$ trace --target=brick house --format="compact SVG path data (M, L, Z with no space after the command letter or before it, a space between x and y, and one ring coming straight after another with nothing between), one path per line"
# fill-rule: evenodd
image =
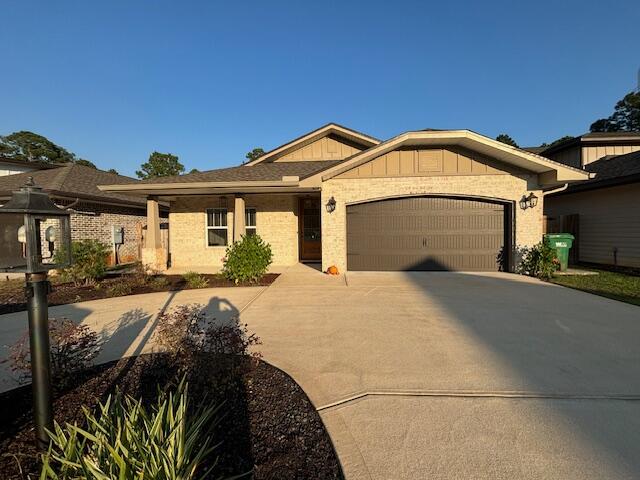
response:
M91 239L98 240L112 247L117 256L111 253L110 263L123 263L138 260L140 248L139 242L140 230L146 227L146 202L139 197L128 195L101 191L96 186L101 183L120 184L134 184L139 180L75 164L69 164L60 166L4 176L0 176L0 205L9 199L12 193L26 183L29 177L33 177L36 184L44 189L59 206L70 206L72 240ZM124 243L114 247L112 235L113 227L124 228ZM166 210L162 205L159 215L166 218L167 214Z
M220 268L227 245L247 234L257 233L272 246L275 268L302 262L321 262L323 271L334 264L340 270L514 270L516 247L536 244L543 234L543 206L545 193L565 184L589 179L588 172L501 143L468 130L434 131L408 131L386 141L331 123L295 139L242 166L130 183L100 185L103 192L132 195L147 201L149 236L143 252L143 262L156 268L172 267L205 271ZM163 201L169 203L170 249L163 248L159 241L158 204Z

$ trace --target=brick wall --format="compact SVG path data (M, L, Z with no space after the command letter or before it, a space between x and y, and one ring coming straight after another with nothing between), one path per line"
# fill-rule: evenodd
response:
M112 226L124 227L124 244L119 246L118 255L121 262L126 262L138 260L137 225L146 225L146 210L121 206L98 204L90 202L80 202L71 208L71 221L72 240L96 239L110 246L112 245L112 237L111 230ZM60 206L72 203L67 201L55 202Z
M330 197L334 197L338 206L331 215L322 207L322 249L323 271L332 265L336 265L340 271L346 271L346 204L387 197L417 194L450 194L473 195L503 199L516 202L515 211L515 242L517 246L530 246L540 241L543 231L543 198L538 186L536 175L495 175L385 178L350 179L332 179L323 183L321 205L325 205ZM533 209L521 210L517 203L524 194L533 191L539 198L538 206Z
M221 196L181 197L171 203L169 241L172 267L206 271L220 267L227 247L208 247L206 240L206 209L226 206L228 213L228 239L231 244L233 237L234 200L233 195L222 197L227 199L221 203ZM293 195L245 195L245 207L256 208L257 233L271 246L273 254L273 265L281 266L295 264L298 260L298 234L297 197Z

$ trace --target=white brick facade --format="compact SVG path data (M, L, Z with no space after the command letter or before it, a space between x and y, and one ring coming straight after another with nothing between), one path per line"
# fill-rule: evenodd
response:
M172 267L200 270L204 271L221 267L226 247L207 247L206 230L206 209L226 206L228 213L227 221L228 229L228 244L233 238L234 198L232 194L224 197L217 196L181 197L171 203L170 220L170 250ZM274 265L292 265L298 262L298 232L297 197L293 195L279 194L275 195L244 195L246 208L256 208L256 231L272 248Z
M322 257L323 271L332 265L337 266L340 272L346 271L347 264L346 243L346 204L397 196L427 194L451 194L495 198L515 202L515 242L517 246L530 246L540 241L543 230L543 218L542 193L538 190L536 175L474 175L443 176L388 178L334 179L323 183L321 204L325 205L330 197L334 197L337 203L335 211L329 214L322 208ZM536 208L524 210L518 209L518 202L523 195L532 191L539 197L539 203Z

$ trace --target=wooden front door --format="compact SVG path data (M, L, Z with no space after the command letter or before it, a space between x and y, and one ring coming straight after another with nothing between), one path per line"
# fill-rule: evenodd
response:
M320 204L320 198L312 198L300 198L299 203L299 234L300 252L299 256L301 261L317 261L321 260L321 227Z

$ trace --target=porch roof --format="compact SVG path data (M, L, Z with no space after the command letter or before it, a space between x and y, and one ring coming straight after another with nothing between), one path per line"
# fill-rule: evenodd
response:
M310 191L314 189L300 187L300 181L330 168L342 162L342 160L328 160L326 161L309 161L266 163L250 166L244 165L236 167L212 170L183 175L149 179L127 185L118 184L112 185L99 185L100 190L107 192L115 192L141 196L152 195L180 195L235 192L240 193L279 192Z

